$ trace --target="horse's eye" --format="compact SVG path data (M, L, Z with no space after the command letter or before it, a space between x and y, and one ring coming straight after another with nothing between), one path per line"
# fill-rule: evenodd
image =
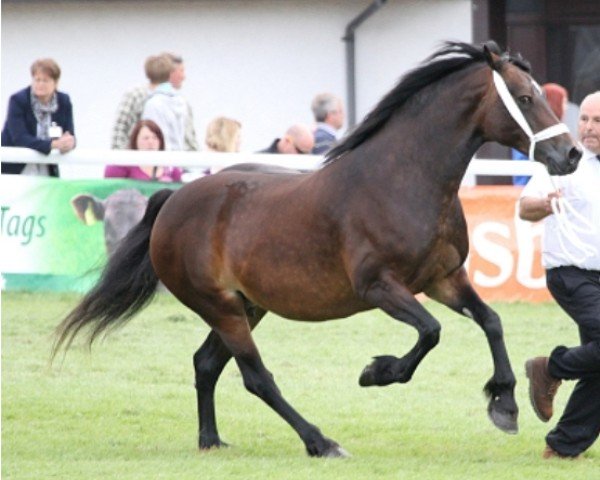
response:
M531 105L532 101L532 97L527 95L524 95L517 98L520 104L524 106Z

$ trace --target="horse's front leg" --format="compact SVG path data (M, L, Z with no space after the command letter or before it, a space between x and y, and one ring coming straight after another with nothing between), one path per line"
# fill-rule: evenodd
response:
M471 285L466 272L464 268L460 268L444 279L431 286L425 292L428 296L440 302L459 313L473 319L484 331L491 350L494 366L494 372L492 377L485 386L484 390L489 398L488 411L489 417L496 426L507 433L518 433L518 409L514 396L514 390L516 383L504 341L502 325L498 314L482 301Z
M392 272L383 272L377 280L365 285L357 281L357 293L367 302L381 309L395 319L413 326L418 331L418 338L416 344L404 357L400 358L388 355L375 357L373 362L364 369L359 380L360 386L387 385L395 382L404 383L409 381L421 361L431 349L435 347L439 341L441 327L438 321L417 301L412 293L402 284L397 280Z

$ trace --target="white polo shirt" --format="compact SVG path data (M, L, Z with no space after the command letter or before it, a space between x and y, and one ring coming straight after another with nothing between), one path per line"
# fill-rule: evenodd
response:
M563 196L580 216L587 220L591 225L587 225L574 214L565 209L566 217L578 239L596 252L587 255L569 236L562 233L555 215L551 214L544 219L544 232L542 244L542 264L547 269L562 266L576 266L583 269L592 270L600 270L600 161L592 151L584 149L582 158L576 171L568 176L552 176L553 183L560 189ZM521 193L521 197L533 197L544 198L555 189L546 170L540 170L530 180Z

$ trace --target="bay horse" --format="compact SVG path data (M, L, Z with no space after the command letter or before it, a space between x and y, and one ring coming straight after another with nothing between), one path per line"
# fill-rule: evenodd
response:
M524 60L501 52L493 42L479 46L449 41L419 66L404 76L351 134L329 153L321 169L310 173L295 173L269 167L231 168L193 182L176 191L162 190L151 196L142 221L132 229L109 260L97 284L57 328L53 353L68 347L79 332L87 331L90 345L101 333L125 322L151 300L159 280L181 301L206 322L212 331L193 357L197 396L200 450L224 446L216 426L214 392L220 374L231 357L235 359L247 390L261 398L297 432L310 456L345 457L346 451L304 418L285 400L262 360L251 333L268 310L288 319L312 321L335 319L376 308L415 328L419 336L413 348L401 358L389 355L376 357L360 374L359 385L370 386L409 382L422 359L439 341L441 325L414 296L421 292L473 320L483 329L493 358L494 372L484 389L489 398L487 415L500 430L516 434L518 410L514 397L515 379L505 346L499 316L475 293L463 266L468 250L466 221L458 197L459 185L471 158L485 141L495 141L522 151L533 150L536 160L545 164L551 175L573 173L581 155L568 134L560 133L538 141L515 120L500 95L496 83L501 81L532 131L546 131L558 122L528 72Z

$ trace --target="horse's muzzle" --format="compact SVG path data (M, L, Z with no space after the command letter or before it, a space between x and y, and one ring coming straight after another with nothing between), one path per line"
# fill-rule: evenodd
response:
M566 153L566 155L559 159L551 155L547 157L546 167L550 175L565 175L573 173L577 168L582 156L582 151L574 145Z
M576 147L572 147L569 152L568 157L568 164L572 166L573 170L574 171L575 171L582 157L583 152L579 149Z

